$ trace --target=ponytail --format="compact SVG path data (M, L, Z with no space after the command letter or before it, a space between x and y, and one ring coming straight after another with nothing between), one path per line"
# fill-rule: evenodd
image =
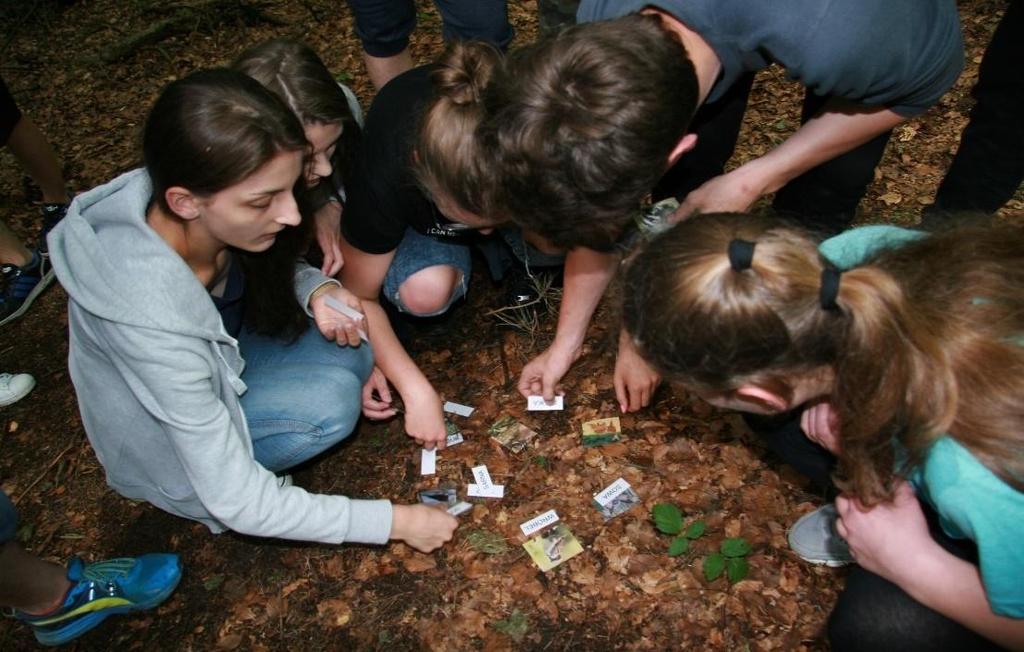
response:
M484 114L482 95L501 54L494 47L482 42L452 42L430 76L435 97L423 114L415 151L414 172L419 184L428 195L444 194L464 209L478 215L490 214L490 194L496 182L475 134Z

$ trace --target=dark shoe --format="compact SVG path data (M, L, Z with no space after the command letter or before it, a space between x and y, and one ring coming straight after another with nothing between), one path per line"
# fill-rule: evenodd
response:
M50 231L63 219L67 212L68 208L68 203L57 204L51 203L45 203L42 207L42 212L43 222L39 237L38 250L44 257L48 257L48 247L46 238Z
M11 264L0 265L0 274L2 274L3 286L0 296L0 327L24 314L35 300L52 282L55 276L53 270L46 263L41 253L36 250L31 261L28 265L21 267Z

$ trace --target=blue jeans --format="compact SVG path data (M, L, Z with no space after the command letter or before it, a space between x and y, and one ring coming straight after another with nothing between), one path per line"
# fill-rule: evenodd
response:
M471 255L468 245L452 242L447 242L422 234L411 228L407 228L383 281L382 290L386 299L402 312L420 317L430 317L442 314L448 310L452 304L466 294L471 273ZM443 265L453 267L461 272L461 278L444 307L432 314L416 314L403 304L399 294L400 287L409 277L426 268L438 265Z
M354 16L356 34L360 39L367 54L376 57L387 57L399 54L408 46L409 36L416 25L417 13L413 0L348 0ZM442 18L442 31L445 41L478 39L486 41L505 51L513 38L514 32L508 20L506 0L433 0Z
M242 331L238 339L246 367L241 377L249 389L240 399L253 442L255 459L267 469L276 472L285 470L313 457L346 438L353 430L361 412L361 389L373 368L373 357L369 345L364 342L357 348L339 346L323 338L316 326L312 324L298 340L290 344L271 338Z

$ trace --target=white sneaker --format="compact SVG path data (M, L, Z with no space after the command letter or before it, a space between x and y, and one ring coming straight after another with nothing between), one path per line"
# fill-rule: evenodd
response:
M788 539L791 549L802 558L810 563L832 567L840 567L854 562L846 542L836 531L835 526L838 516L834 503L829 503L799 518L790 529Z
M23 373L19 374L0 373L0 407L10 405L17 402L31 392L35 385L35 380L31 375Z

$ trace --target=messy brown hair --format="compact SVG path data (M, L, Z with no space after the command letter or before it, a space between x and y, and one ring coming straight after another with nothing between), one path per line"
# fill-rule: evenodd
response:
M933 441L948 433L1009 485L1024 491L1024 234L1019 227L964 227L877 251L841 276L835 310L823 309L819 298L821 272L829 262L820 256L814 238L805 231L773 221L732 214L716 214L685 221L651 243L629 266L626 284L625 324L646 358L666 374L700 389L728 392L747 382L777 382L822 365L832 365L836 380L831 398L841 422L838 485L870 504L891 498L894 481L921 463ZM726 253L733 238L756 242L751 268L736 272ZM892 441L900 442L907 456L898 460Z
M500 206L511 219L562 247L583 246L608 250L668 166L669 154L684 135L699 100L696 73L679 38L664 28L658 15L634 14L618 19L578 25L510 53L484 94L489 116L479 131L501 180Z
M476 131L483 117L482 93L501 57L500 52L489 44L477 41L455 42L449 46L430 74L434 97L423 113L415 147L413 171L418 183L428 196L447 195L463 209L484 217L490 217L490 197L497 182L476 137Z

